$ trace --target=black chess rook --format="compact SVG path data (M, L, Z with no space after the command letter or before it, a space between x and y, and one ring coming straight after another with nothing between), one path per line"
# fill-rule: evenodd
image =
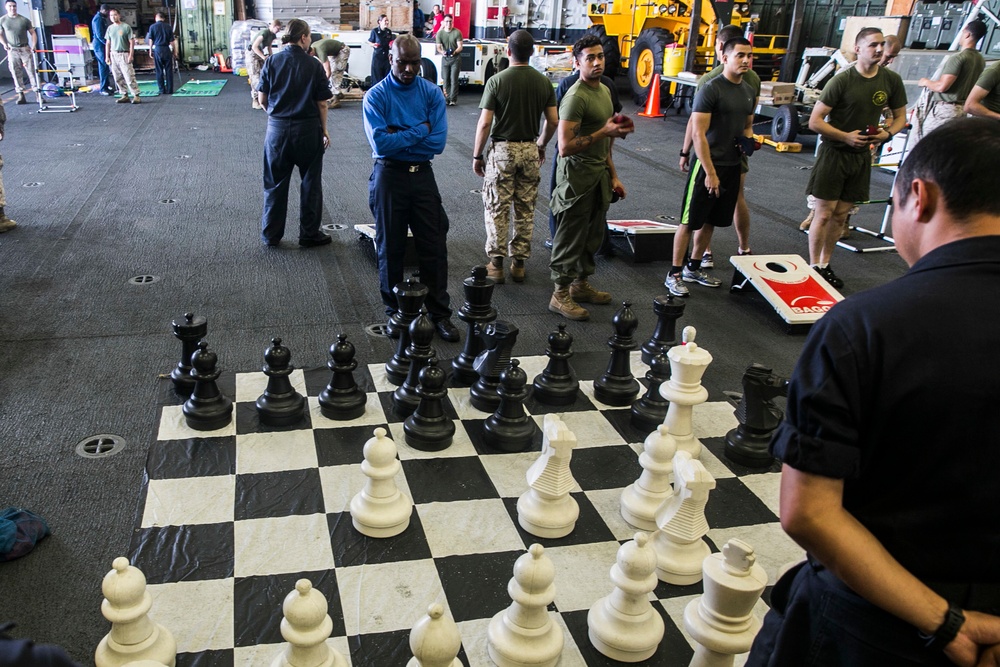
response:
M359 390L353 374L358 364L355 358L356 348L348 341L345 332L338 335L338 342L330 347L329 352L331 359L327 364L333 375L329 384L319 395L318 402L322 414L329 419L343 421L354 419L362 416L365 412L367 397L365 393Z
M570 405L576 401L579 389L579 382L569 360L573 354L572 350L573 336L566 331L566 324L560 323L556 332L552 332L548 338L548 347L546 351L549 360L544 370L533 379L532 397L540 403L553 406Z
M409 329L409 337L411 342L406 353L410 361L409 371L403 383L393 392L392 401L393 407L398 416L407 417L412 414L420 402L419 385L419 374L429 360L436 357L436 351L431 345L435 330L435 325L428 315L426 308L421 308L419 314L411 323Z
M479 377L474 368L474 363L477 356L486 349L486 343L482 335L483 329L486 324L496 319L497 312L490 303L496 283L487 277L486 266L479 265L472 269L471 276L463 281L463 288L465 296L465 302L458 312L459 319L468 324L468 332L462 351L452 362L453 378L465 384L473 384Z
M172 321L173 335L182 342L182 350L180 360L170 375L175 390L177 394L185 397L189 397L195 386L195 380L191 374L191 357L197 349L198 342L207 334L207 318L189 313L184 314L183 318L177 318Z
M420 372L418 391L420 395L420 401L415 411L405 419L403 426L405 442L410 446L421 451L439 451L451 446L456 429L454 422L445 414L444 403L447 399L447 392L445 388L446 374L439 366L436 358L431 358Z
M512 359L508 368L501 373L499 391L499 405L494 414L485 420L483 427L486 444L494 449L509 453L525 451L530 448L537 427L533 419L525 413L524 402L526 395L527 374L520 368L518 359Z
M428 288L415 280L411 277L397 284L392 290L396 296L398 309L389 319L388 328L389 337L398 337L398 342L395 354L385 365L386 378L391 383L398 386L403 384L409 371L410 362L407 356L407 350L410 344L409 327L412 322L419 314L428 293Z
M269 426L282 427L298 423L304 417L307 400L293 388L290 378L294 368L291 364L291 351L282 344L282 338L272 338L271 345L265 352L265 364L262 371L268 376L267 386L264 392L256 401L256 407L261 423Z
M489 348L478 355L474 367L479 377L470 389L470 403L478 410L490 413L494 412L500 405L500 398L498 394L501 373L510 365L512 350L520 329L506 321L498 320L486 326L484 334L489 340Z
M195 382L191 395L183 405L182 412L189 427L199 431L214 431L224 427L231 422L233 411L233 401L220 392L216 381L221 373L217 365L217 354L208 350L207 342L200 340L191 358L191 374Z
M661 347L669 348L677 344L676 327L677 321L683 314L685 305L683 300L675 298L673 293L654 297L653 304L653 310L658 319L651 338L641 346L641 356L643 363L650 365L652 360L659 352Z
M612 320L614 333L607 343L611 350L611 355L606 372L594 382L594 395L597 400L607 405L616 406L628 406L635 400L641 387L631 372L630 352L636 348L633 335L638 325L638 321L631 308L631 303L623 302L622 307L617 311Z

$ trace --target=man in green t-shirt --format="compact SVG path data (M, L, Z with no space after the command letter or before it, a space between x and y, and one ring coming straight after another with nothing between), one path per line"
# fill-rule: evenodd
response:
M340 108L343 92L341 88L344 73L347 69L351 49L337 39L325 38L312 43L312 49L315 55L320 61L329 80L333 97L328 103L328 108Z
M589 312L577 303L577 298L592 303L609 303L611 294L595 290L587 280L595 271L594 254L602 243L607 223L606 216L614 192L622 199L627 193L618 177L612 158L612 143L614 138L624 138L634 131L634 124L628 116L614 115L610 92L601 83L605 59L602 44L596 36L586 35L574 44L572 55L581 78L566 93L559 108L558 139L559 154L556 171L556 184L549 205L556 219L550 264L551 274L555 286L548 309L572 320L589 319Z
M985 68L985 58L975 47L988 30L986 24L980 20L973 20L964 27L959 36L960 51L946 59L942 67L941 76L937 79L920 78L917 84L925 89L917 105L911 134L906 145L907 153L927 134L937 127L951 120L965 115L964 107L966 99Z
M461 63L460 54L463 48L462 35L460 31L454 28L454 18L450 15L445 15L442 24L442 28L435 37L437 53L443 56L442 61L442 79L444 83L447 106L455 106L457 101Z
M121 21L120 12L116 9L110 9L109 16L111 23L106 34L106 57L111 67L111 71L121 96L116 102L121 103L129 103L128 92L132 92L132 104L140 104L139 90L133 67L133 60L135 39L130 25Z
M23 73L27 75L33 90L37 96L39 88L34 61L33 52L35 48L36 38L32 24L27 18L18 14L16 0L7 0L5 4L6 15L0 18L0 42L6 50L9 69L12 76L17 94L16 104L27 104L22 80Z
M262 109L257 96L260 81L260 77L264 62L273 52L272 47L277 35L282 29L282 23L277 19L273 19L266 29L260 31L247 48L245 56L245 61L247 69L249 84L251 88L252 109Z
M749 160L743 155L738 198L733 221L738 243L738 255L750 254L749 235L750 216L744 193L745 178L749 170ZM728 25L719 30L715 44L716 62L720 63L699 79L695 90L695 94L707 83L723 73L722 50L725 42L744 35L740 26ZM693 141L691 120L689 119L680 153L679 167L686 173L689 169L690 157ZM761 81L759 76L752 68L743 74L743 80L755 90L754 107L756 108L761 89ZM703 254L701 268L706 269L714 268L714 261L710 245ZM700 229L695 235L695 245L699 242Z
M967 97L964 109L970 115L1000 120L1000 62L997 62L984 71Z
M843 287L843 282L830 267L830 260L849 213L856 202L869 199L872 145L887 142L906 125L906 96L902 80L898 74L878 64L882 58L885 38L878 28L864 28L857 34L855 46L857 60L852 66L834 76L824 88L810 115L809 128L822 136L823 142L819 148L806 193L815 196L814 218L809 231L809 247L810 263L824 279L837 289ZM880 126L883 110L887 105L891 110L893 119L888 128Z
M535 207L540 176L539 168L545 157L545 149L555 132L558 122L557 106L552 85L546 77L528 64L535 44L533 38L527 30L518 30L508 38L507 53L511 67L489 78L480 105L481 111L474 142L473 171L484 178L482 193L485 214L487 267L488 276L498 283L505 282L503 260L506 255L512 258L510 269L512 280L522 283L525 278L525 260L530 256ZM493 143L487 159L483 155L488 137ZM507 240L513 208L513 234ZM544 124L539 132L540 118Z

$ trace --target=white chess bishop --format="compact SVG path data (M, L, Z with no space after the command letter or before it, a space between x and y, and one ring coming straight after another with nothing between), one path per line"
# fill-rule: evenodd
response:
M525 531L538 537L554 539L564 537L574 530L579 514L579 505L569 492L577 485L570 469L570 461L577 442L576 437L555 414L546 414L543 424L543 448L540 456L529 468L526 475L529 488L517 501L518 522Z
M439 603L433 603L428 608L427 612L413 627L410 634L409 645L414 657L409 660L406 667L463 667L457 656L461 648L461 637L456 623L450 616L446 615L443 605Z
M660 386L660 395L670 403L664 423L668 428L676 443L677 450L689 452L693 458L699 458L701 451L701 443L694 437L692 415L694 406L704 403L708 398L708 391L700 384L708 365L714 360L709 352L695 343L696 331L694 327L688 326L683 329L682 336L683 344L672 347L668 353L671 369L671 379Z
M621 546L610 572L615 587L611 594L599 600L590 608L587 619L590 641L601 653L615 660L631 663L642 661L652 657L663 638L665 630L663 619L652 606L648 594L656 588L656 555L649 542L649 536L645 533L635 533L634 539Z
M655 520L655 513L673 494L670 479L673 472L673 458L676 452L676 444L666 425L662 424L645 439L643 452L638 459L643 471L638 480L624 489L620 501L620 510L623 518L633 527L650 532L656 531L658 527Z
M684 627L698 645L689 667L733 667L735 655L749 651L753 641L761 626L761 621L753 615L753 608L767 584L767 574L757 562L753 548L745 542L734 538L726 542L721 553L711 554L703 563L704 594L693 600L686 607L684 613Z
M673 470L675 485L673 496L656 511L656 520L659 530L654 534L652 542L657 558L656 576L661 580L674 585L689 585L701 581L703 560L710 554L710 549L703 539L709 529L705 514L709 493L716 485L716 481L699 460L695 459L687 452L679 451L674 455Z
M313 587L309 579L301 579L296 582L295 588L285 598L282 605L283 617L280 627L281 634L288 644L272 662L270 667L347 667L346 660L326 643L332 632L333 626L332 620L328 614L328 604L324 595Z
M105 598L101 606L102 615L112 624L111 631L100 642L95 653L95 667L120 667L133 662L149 662L174 667L176 660L176 643L171 633L162 626L153 622L148 614L152 604L152 598L146 587L145 575L124 557L118 557L113 562L113 569L106 574L102 583L102 591Z
M513 576L508 585L508 592L512 599L512 604L491 619L488 629L488 650L490 658L499 667L553 667L558 661L564 646L562 627L553 622L546 607L555 599L555 568L541 544L531 544L527 553L518 558L514 565Z
M362 471L368 478L364 487L350 502L350 512L354 527L361 533L369 537L380 538L392 537L405 531L409 524L413 509L411 499L401 492L393 479L402 467L396 457L397 451L395 443L389 438L384 428L375 428L373 437L366 442L363 452L364 460L361 465Z

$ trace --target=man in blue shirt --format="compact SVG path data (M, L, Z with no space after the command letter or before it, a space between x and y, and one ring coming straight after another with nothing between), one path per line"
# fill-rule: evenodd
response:
M262 218L262 242L269 247L278 247L284 232L290 182L293 170L298 167L301 179L299 245L305 248L330 244L332 238L320 230L322 211L322 163L324 152L330 142L327 130L327 101L332 95L324 70L319 61L307 54L312 40L308 23L298 19L292 19L282 40L288 46L267 59L261 71L257 102L268 112L263 171L264 204Z
M174 56L173 49L175 38L172 28L165 21L165 13L156 11L154 24L147 30L147 39L154 59L157 85L161 94L173 95L174 90L173 61Z
M107 29L110 25L107 17L110 9L109 5L103 3L91 22L92 48L96 61L97 59L100 84L100 95L110 96L113 92L110 86L109 77L110 69L106 59L106 44L105 37Z
M408 228L412 233L419 261L420 281L429 288L425 305L440 337L449 342L459 341L459 332L451 320L450 300L447 290L447 235L449 223L431 167L431 160L444 151L447 133L444 98L437 86L419 76L421 65L420 42L411 35L401 35L394 41L390 54L391 73L366 93L363 104L365 132L373 151L375 163L369 182L369 205L376 222L376 238L381 296L388 316L396 311L398 305L391 289L403 279L403 262Z

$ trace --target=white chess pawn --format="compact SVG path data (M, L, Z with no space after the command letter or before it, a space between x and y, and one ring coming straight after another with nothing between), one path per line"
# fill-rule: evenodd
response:
M111 631L100 642L95 653L95 663L97 667L121 667L131 662L150 661L174 667L176 659L176 645L172 634L162 626L153 622L148 615L153 600L146 588L146 577L123 556L113 560L113 569L106 574L102 583L102 591L105 598L101 606L102 615L112 624Z
M656 555L649 543L649 535L640 532L635 534L634 539L621 546L618 551L616 561L610 572L615 588L611 594L597 601L589 610L587 619L590 641L601 653L615 660L632 663L646 660L654 654L664 635L665 628L663 620L653 607L649 599L649 593L657 586L657 579L655 575Z
M659 529L653 536L652 543L657 555L657 578L673 585L688 585L701 581L703 560L710 554L710 549L703 539L709 529L705 514L705 507L711 490L715 488L716 481L700 461L695 459L687 452L677 451L673 461L675 486L673 496L657 510L655 519Z
M579 504L569 493L576 485L570 469L570 460L577 441L574 435L556 415L546 414L543 424L543 448L540 456L529 468L526 475L529 489L517 500L518 522L525 531L538 537L552 539L564 537L573 531L579 515Z
M456 622L449 616L445 615L443 605L435 603L429 606L427 613L414 626L410 633L409 644L414 657L409 660L406 667L463 667L457 656L461 648L461 638Z
M685 628L697 644L694 656L689 667L733 667L735 655L749 651L753 641L761 626L761 621L753 615L753 608L767 584L767 574L756 561L753 547L735 538L726 542L721 553L711 554L703 563L704 594L693 600L686 606L684 613Z
M712 361L712 355L695 343L696 329L689 326L683 329L682 336L683 344L672 347L668 353L671 367L671 379L660 386L660 395L670 402L664 422L675 440L678 451L686 451L697 459L701 454L701 443L694 437L692 415L694 406L705 402L708 398L708 392L700 383L708 366Z
M555 598L554 578L555 574L554 566L540 544L535 543L530 546L528 552L517 559L513 571L513 576L508 585L508 592L513 601L511 606L492 617L488 629L488 655L498 667L553 667L559 659L564 643L562 628L554 623L548 614L547 607Z
M314 588L308 579L301 579L296 582L295 587L284 599L282 607L284 617L280 625L281 634L288 644L271 664L271 667L346 667L346 660L326 643L331 634L333 627L332 620L328 614L328 603L322 593Z
M362 471L368 478L364 487L350 502L350 511L354 527L361 533L369 537L380 538L391 537L402 533L409 525L412 509L412 500L398 489L394 477L402 467L396 457L397 449L384 428L375 428L373 437L366 442L363 452L364 460L361 465Z
M644 449L638 458L643 471L638 480L624 489L620 501L622 517L631 525L637 528L651 532L657 530L655 515L658 508L672 496L673 492L670 482L670 478L673 472L673 458L676 452L676 444L666 425L662 424L644 440Z

